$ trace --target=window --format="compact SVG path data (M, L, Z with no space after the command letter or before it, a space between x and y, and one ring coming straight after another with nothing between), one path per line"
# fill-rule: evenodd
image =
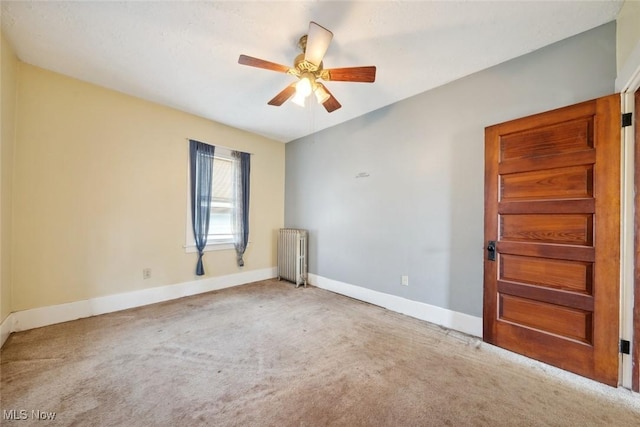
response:
M206 250L233 249L233 227L236 203L235 198L235 180L238 161L233 158L230 150L222 147L216 147L214 157L212 183L211 207ZM187 202L186 252L196 252L191 221L190 204L190 195Z

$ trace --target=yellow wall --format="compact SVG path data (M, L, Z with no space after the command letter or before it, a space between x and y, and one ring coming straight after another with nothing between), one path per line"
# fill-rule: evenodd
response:
M0 275L0 323L11 313L11 248L12 189L13 157L15 138L16 80L18 61L12 49L4 37L0 33L0 52L1 56L0 69L0 148Z
M206 252L204 278L276 266L275 230L284 225L284 144L19 62L17 125L14 172L13 311L45 306L194 280L196 254L186 254L184 249L187 212L187 173L188 137L253 153L251 175L250 244L245 255L245 268L237 269L234 250ZM152 279L142 280L142 268L152 268Z
M623 5L616 19L617 23L617 32L616 36L617 50L617 69L619 73L630 58L631 54L640 43L640 0L626 0Z

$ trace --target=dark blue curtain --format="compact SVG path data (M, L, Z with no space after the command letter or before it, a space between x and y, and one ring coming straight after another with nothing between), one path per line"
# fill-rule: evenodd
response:
M196 268L196 275L200 276L205 274L202 260L204 248L206 247L210 219L213 166L215 147L210 145L193 140L189 140L190 144L190 184L191 206L191 216L195 243L198 251L198 258Z
M250 154L248 153L233 151L232 155L237 162L235 180L236 184L235 195L236 205L234 219L234 245L236 250L238 267L244 266L243 256L247 246L249 233L249 210L250 188Z

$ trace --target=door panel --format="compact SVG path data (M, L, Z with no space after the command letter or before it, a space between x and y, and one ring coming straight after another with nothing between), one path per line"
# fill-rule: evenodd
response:
M529 284L557 289L562 289L585 294L591 294L592 272L592 263L587 263L578 261L564 260L559 260L503 254L501 257L500 270L500 279L504 281L518 281L525 284Z
M578 120L566 121L560 125L554 124L549 126L545 126L511 135L504 135L501 141L501 162L534 157L543 157L547 155L556 155L564 153L572 153L593 148L592 136L593 123L592 118L586 117Z
M563 168L517 173L501 176L501 201L514 201L531 199L535 200L561 198L583 198L593 196L591 187L593 170L590 164L575 167Z
M590 344L592 339L591 326L591 313L587 311L560 306L555 303L549 303L529 298L523 298L506 294L501 291L500 296L500 311L499 316L501 320L555 334L566 338L578 340Z
M485 241L496 241L496 261L485 260L484 321L484 339L488 342L611 385L616 385L618 380L620 148L620 99L617 94L603 98L489 127L485 131Z
M506 241L541 242L574 244L577 245L591 245L592 239L591 214L579 214L567 215L563 214L543 215L538 214L532 215L522 214L516 215L508 214L501 214L501 221L500 240Z

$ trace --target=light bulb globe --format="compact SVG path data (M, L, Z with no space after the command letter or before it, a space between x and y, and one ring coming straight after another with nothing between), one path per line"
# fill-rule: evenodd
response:
M310 95L312 91L312 87L311 82L307 77L302 77L296 84L296 93L304 97Z

